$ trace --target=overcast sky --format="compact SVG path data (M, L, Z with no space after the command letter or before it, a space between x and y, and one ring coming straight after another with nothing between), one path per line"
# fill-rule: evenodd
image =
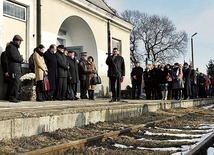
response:
M184 59L187 62L192 59L191 54L191 49L190 38L196 31L198 34L194 36L194 60L195 68L200 68L198 69L206 74L206 66L210 59L214 60L214 0L104 0L108 5L115 9L120 13L126 10L138 10L141 12L149 14L156 14L168 17L173 22L176 27L178 31L183 30L187 32L189 38L189 42L187 51L187 55L178 60L179 63L183 63Z

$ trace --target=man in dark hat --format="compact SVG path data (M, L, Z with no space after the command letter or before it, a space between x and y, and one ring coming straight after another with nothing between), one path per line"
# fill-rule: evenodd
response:
M144 68L140 67L140 65L139 61L136 61L135 63L135 67L133 68L131 73L132 83L132 99L136 99L134 98L140 99L140 97L142 86L141 88L142 83L143 69ZM137 93L137 97L135 97L136 88L138 90Z
M75 57L75 52L73 51L68 51L68 58L67 56L69 67L70 67L68 71L68 89L67 96L69 100L77 100L80 99L76 97L77 91L77 84L79 80L79 73L78 64Z
M85 94L87 94L86 83L86 79L85 66L87 62L87 52L82 52L81 55L81 57L79 61L79 71L80 87L80 98L83 99L88 99L87 95Z
M57 62L57 88L58 86L57 91L57 95L56 99L59 100L64 100L66 99L67 85L67 74L69 67L67 61L67 59L64 53L64 45L59 45L57 48L56 56Z
M20 84L21 70L21 63L23 63L23 59L18 49L19 48L21 43L23 40L20 35L16 35L13 37L13 41L9 43L9 44L6 48L6 53L8 64L8 72L10 80L9 85L9 102L15 102L15 103L19 102L18 99L18 93Z

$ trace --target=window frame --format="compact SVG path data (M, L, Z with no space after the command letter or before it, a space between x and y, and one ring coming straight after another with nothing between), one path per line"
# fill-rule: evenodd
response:
M122 41L118 39L114 38L112 38L112 48L118 48L119 53L121 54L122 52ZM117 46L114 46L115 43Z
M3 15L7 17L8 17L21 21L26 22L27 16L27 8L24 6L10 1L4 0L3 3ZM5 9L6 6L6 11ZM23 13L24 10L24 14ZM24 15L24 17L22 16Z

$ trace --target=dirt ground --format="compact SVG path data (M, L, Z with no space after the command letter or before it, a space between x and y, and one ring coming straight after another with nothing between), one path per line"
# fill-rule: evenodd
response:
M213 116L213 109L202 109L197 107L185 109L184 108L178 109L172 109L163 111L159 111L152 113L146 113L139 117L125 119L112 122L101 122L94 124L90 124L80 128L79 127L75 127L71 129L59 129L53 132L48 132L33 136L29 137L23 137L18 139L14 139L6 141L0 141L0 154L15 154L27 152L51 146L57 145L76 140L86 138L108 132L122 129L136 125L143 124L149 122L166 118L173 116L182 114L186 114L190 112L196 112L193 114L187 115L184 117L177 118L169 121L165 121L158 123L154 124L154 126L168 128L182 128L188 126L193 129L198 127L202 123L214 123ZM124 144L129 145L137 145L149 148L149 143L142 142L141 144L134 139L129 138L130 135L123 136L113 140L109 139L104 143L93 146L89 146L85 148L81 149L71 149L63 153L68 155L72 154L79 155L85 154L90 155L99 155L101 154L110 155L114 154L119 155L141 154L152 155L167 155L173 153L173 151L151 151L135 149L122 149L111 146L116 143ZM151 143L150 147L153 146L164 147L164 145ZM139 136L140 132L144 133L143 129L135 133ZM150 125L150 132L154 128ZM181 145L180 143L175 145Z

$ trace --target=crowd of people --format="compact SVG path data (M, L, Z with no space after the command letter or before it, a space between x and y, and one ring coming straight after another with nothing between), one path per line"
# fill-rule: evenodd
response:
M136 62L134 67L131 73L132 79L132 99L136 99L136 95L135 91L138 90L137 95L137 99L139 99L142 93L141 89L143 85L146 95L146 99L154 99L158 100L160 99L164 100L171 99L180 100L184 99L185 100L197 98L204 98L214 96L214 77L209 76L202 73L196 70L192 66L185 62L183 65L176 63L174 65L166 64L168 65L163 64L159 64L155 62L151 65L147 65L144 71L139 65L139 62Z
M77 54L73 51L68 51L63 45L59 45L51 44L47 51L45 51L45 47L41 44L34 49L32 56L29 57L29 62L33 61L29 65L30 70L35 73L36 87L36 101L41 102L47 100L49 101L54 100L78 100L77 93L77 84L80 80L80 98L85 99L94 100L94 91L97 87L90 82L92 78L97 72L96 66L94 62L94 58L91 56L87 56L87 52L82 52L80 60L77 59ZM24 61L18 50L23 40L20 35L15 35L10 43L6 46L6 50L1 54L3 73L4 71L4 79L8 85L7 89L6 98L9 102L19 102L18 98L18 94L20 86L21 69L21 65ZM44 77L47 75L50 87L49 91L44 91Z
M50 101L55 100L78 100L77 93L77 83L80 82L80 98L85 99L94 100L94 90L96 89L96 85L90 81L98 74L93 56L87 56L87 52L82 52L79 60L77 59L77 55L73 50L68 50L62 45L51 44L49 48L45 51L45 47L40 43L34 50L29 59L29 67L31 71L35 73L36 87L36 101L42 102L46 100ZM131 72L132 90L132 99L140 99L144 90L146 95L146 99L157 99L167 100L174 99L178 100L202 97L202 98L214 95L214 77L205 76L203 73L200 73L187 63L181 64L177 63L170 65L159 64L155 62L151 65L146 66L144 71L138 60ZM10 43L7 44L5 52L2 52L1 59L2 68L4 73L4 82L8 84L6 96L6 100L13 102L19 102L18 98L18 94L20 86L20 78L22 74L21 65L24 61L23 57L20 55L19 48L23 40L20 35L15 35ZM112 99L108 102L116 102L121 100L121 84L123 81L125 74L125 63L123 57L119 55L118 49L114 48L112 52L107 56L106 63L108 66L108 75L110 83L110 90L112 93ZM49 82L50 88L48 91L44 91L44 77L47 77Z

